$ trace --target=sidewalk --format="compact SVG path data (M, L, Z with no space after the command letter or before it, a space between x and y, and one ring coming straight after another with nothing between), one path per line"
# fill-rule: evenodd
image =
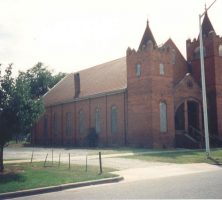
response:
M207 164L205 163L197 163L193 164L178 164L158 165L154 166L154 165L147 167L126 169L124 170L112 172L119 175L123 177L125 182L129 182L133 181L149 179L154 179L167 177L184 175L189 174L205 172L211 171L222 170L221 166Z

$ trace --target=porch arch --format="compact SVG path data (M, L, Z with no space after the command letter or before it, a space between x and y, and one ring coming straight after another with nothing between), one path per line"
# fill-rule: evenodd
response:
M190 126L194 127L194 128L199 130L202 131L202 109L201 102L194 98L186 98L188 99L184 99L180 102L178 104L175 109L175 130L178 131L184 131L188 132Z

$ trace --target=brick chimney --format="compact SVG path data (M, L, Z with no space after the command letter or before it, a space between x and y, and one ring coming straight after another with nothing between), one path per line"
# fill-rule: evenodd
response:
M74 76L74 82L75 90L75 94L74 98L75 98L79 97L80 91L80 77L79 73L75 73Z

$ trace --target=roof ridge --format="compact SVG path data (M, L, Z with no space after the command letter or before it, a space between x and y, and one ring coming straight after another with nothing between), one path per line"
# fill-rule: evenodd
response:
M127 57L125 56L123 57L119 57L121 58L116 59L106 62L101 63L97 65L95 65L91 67L86 68L79 71L73 72L76 73L80 73L84 71L86 71L93 68L97 67L102 66L105 64L107 64L123 59Z

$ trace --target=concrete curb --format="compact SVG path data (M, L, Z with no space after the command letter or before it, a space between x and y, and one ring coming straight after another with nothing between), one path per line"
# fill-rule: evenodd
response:
M59 191L72 188L77 188L86 186L95 185L101 184L118 182L123 180L124 178L121 176L117 176L119 177L110 178L106 178L98 180L81 182L75 183L64 184L56 186L52 186L48 187L38 188L27 190L23 190L21 191L4 193L0 194L0 199L6 199L19 197L33 195L40 194L44 193L53 192Z

